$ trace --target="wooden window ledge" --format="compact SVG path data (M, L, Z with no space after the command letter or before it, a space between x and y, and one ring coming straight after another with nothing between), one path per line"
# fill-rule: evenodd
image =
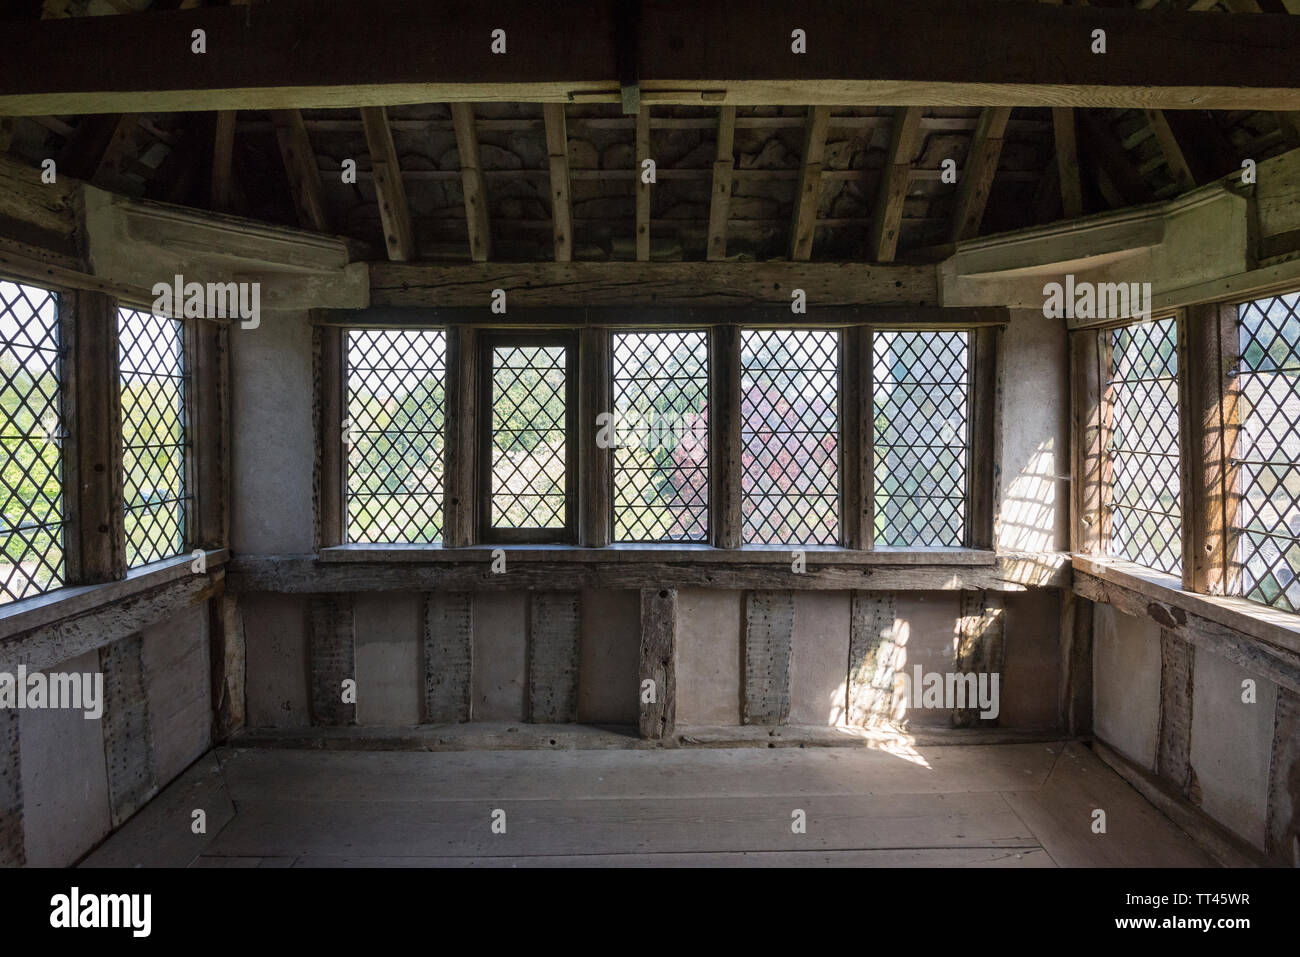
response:
M0 606L0 640L48 626L69 618L93 612L106 606L194 574L190 569L193 559L191 552L129 570L124 579L99 584L65 587ZM209 574L225 564L230 556L227 549L211 549L206 551L206 566Z
M324 563L350 563L491 562L495 549L503 550L509 562L675 563L790 564L794 552L802 550L808 563L820 565L935 565L994 566L998 555L992 550L958 548L881 548L861 550L830 546L749 546L731 549L702 545L625 544L596 547L553 545L479 545L452 548L438 545L366 544L350 544L321 548L318 559Z
M1242 598L1199 594L1184 590L1180 579L1175 576L1151 570L1127 561L1090 555L1073 554L1072 565L1076 575L1075 592L1098 601L1096 589L1077 579L1080 573L1106 585L1114 585L1150 600L1146 613L1165 627L1180 629L1187 625L1188 616L1193 616L1289 651L1300 653L1300 614L1290 613Z

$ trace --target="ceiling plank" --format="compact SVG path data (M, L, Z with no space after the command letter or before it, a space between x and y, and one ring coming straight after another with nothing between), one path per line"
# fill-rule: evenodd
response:
M568 157L568 143L564 104L543 104L549 159L553 231L554 259L558 262L571 262L573 248L571 190Z
M870 228L869 243L872 261L882 263L892 262L896 255L904 205L911 179L911 164L920 143L920 107L903 107L896 111L888 150Z
M16 122L14 118L5 116L0 116L0 154L6 153L12 144L14 138Z
M491 258L491 236L488 216L487 195L480 160L479 142L474 122L474 109L471 103L452 103L451 108L461 167L462 185L469 237L471 257L475 262L484 262Z
M300 222L304 227L323 232L329 232L329 222L324 201L319 169L301 112L297 110L272 111L271 117Z
M1011 107L989 107L982 111L975 131L955 203L951 239L955 241L973 238L978 234L1000 158L1005 130L1011 113Z
M1163 154L1170 174L1180 193L1196 188L1196 180L1176 136L1162 110L1145 110L1145 116L1155 135L1156 139Z
M1300 45L1300 25L1289 15L1215 16L1178 11L1014 4L993 0L881 0L809 5L799 0L738 0L716 5L667 0L642 0L637 77L643 104L814 105L875 102L905 105L1052 106L1300 110L1300 86L1292 54ZM621 102L614 23L617 0L556 7L527 0L461 5L433 17L405 0L318 3L313 0L278 0L273 4L153 11L126 17L86 17L6 22L7 56L0 60L0 114L33 115L364 106L448 101ZM816 43L816 56L790 57L788 33L769 26L795 20ZM488 37L502 23L512 24L510 57L492 56ZM1093 29L1105 29L1112 43L1106 57L1087 53ZM206 29L209 54L189 55L190 33ZM861 36L889 37L863 57Z
M1081 216L1083 212L1083 199L1077 143L1075 111L1069 108L1053 108L1052 114L1056 147L1056 160L1063 218L1069 219Z
M822 183L822 171L825 145L830 116L830 106L812 106L808 108L804 134L800 178L795 197L791 234L790 260L795 261L806 261L810 259L815 236L817 216Z
M733 105L720 107L715 159L712 172L712 190L710 206L706 255L707 261L723 261L726 257L727 235L734 167L734 137L736 122L736 109Z
M389 259L396 262L407 262L417 258L413 230L399 163L387 117L386 107L367 107L361 109L361 117L370 155L373 177Z
M652 159L650 144L650 115L648 106L641 106L636 117L634 169L636 194L635 219L635 245L637 261L644 262L650 260L650 225L651 207L650 184L646 182L642 165L645 160Z

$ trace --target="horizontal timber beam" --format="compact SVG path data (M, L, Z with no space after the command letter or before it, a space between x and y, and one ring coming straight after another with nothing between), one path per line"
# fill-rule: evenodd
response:
M804 289L810 311L826 305L934 305L938 303L937 268L933 265L870 265L851 263L717 263L700 262L654 263L646 262L574 263L451 265L371 263L370 268L372 306L488 306L494 289L504 289L508 308L561 305L616 306L627 305L704 306L767 304L790 306L792 290Z
M792 0L731 0L724 5L642 0L636 44L641 104L818 104L879 103L897 106L1052 106L1300 110L1300 76L1294 69L1300 22L1281 13L1246 16L971 0L839 0L811 5ZM435 16L404 0L279 0L273 4L149 12L128 17L87 17L6 22L6 56L0 63L0 114L26 115L373 106L456 101L621 102L614 0L561 6L517 0L449 7ZM791 26L806 32L807 55L791 52ZM492 53L492 31L506 30L507 54ZM206 53L191 53L192 31L205 30ZM1106 31L1106 54L1092 54L1093 31Z
M492 573L490 553L484 548L482 560L446 560L434 562L323 562L306 555L244 557L236 561L228 571L228 587L235 591L289 593L321 593L408 590L524 590L569 591L593 588L624 589L707 587L739 589L937 591L963 590L1024 591L1032 587L1066 587L1069 581L1069 567L1045 561L1036 562L1030 571L1021 558L1000 555L993 565L947 565L939 557L931 564L861 562L854 564L819 564L815 552L807 553L807 571L793 574L790 562L751 562L613 561L523 561L507 556L507 572Z
M756 326L847 327L866 324L905 329L964 329L1008 325L1009 309L995 306L965 307L915 306L826 306L795 316L785 306L660 306L587 307L582 305L515 308L505 315L495 315L485 304L479 307L374 307L366 309L322 309L312 312L315 325L351 328L389 328L443 326L471 326L493 328L573 328L590 327L635 328L730 325Z

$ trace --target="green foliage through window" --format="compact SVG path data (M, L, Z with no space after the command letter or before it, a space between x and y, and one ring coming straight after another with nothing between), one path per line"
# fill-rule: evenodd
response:
M0 558L0 603L6 603L60 587L65 581L63 472L62 445L64 437L61 403L57 296L51 292L29 285L0 281L0 422L0 494L3 498L3 554Z

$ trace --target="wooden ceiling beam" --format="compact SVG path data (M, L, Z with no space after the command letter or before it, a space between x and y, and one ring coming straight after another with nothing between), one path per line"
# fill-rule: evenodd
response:
M896 255L905 201L911 178L911 165L919 146L920 107L902 107L896 111L891 137L870 227L869 242L871 257L874 262L885 263L892 262Z
M322 232L329 232L329 222L324 201L320 172L301 112L297 110L272 111L271 116L300 223L303 227Z
M830 116L830 106L810 106L807 112L803 142L800 176L795 198L791 232L790 260L795 261L809 261L815 236L817 216L822 183L822 170L826 139Z
M553 233L554 259L558 262L571 262L573 246L571 190L568 157L568 143L564 104L543 104L549 159L549 178L551 194Z
M1144 113L1164 157L1171 176L1180 193L1196 188L1196 180L1178 139L1162 110L1145 110Z
M462 188L467 221L471 259L476 262L484 262L491 258L491 237L487 204L487 195L480 160L479 142L475 126L473 105L469 103L451 103L451 109L460 159Z
M1052 113L1056 151L1056 163L1063 218L1069 219L1081 216L1083 212L1083 197L1080 171L1075 111L1069 108L1053 108Z
M397 155L385 107L366 107L360 111L371 160L374 185L379 205L386 246L390 260L398 262L407 262L416 258L416 250L409 208Z
M989 107L982 110L971 144L955 203L951 239L957 241L977 237L997 169L1003 144L1003 138L1012 108L1002 107Z
M720 107L715 158L712 173L712 185L706 253L707 261L720 261L726 259L727 232L730 215L730 205L734 168L734 136L736 124L736 109L733 105Z
M648 159L652 159L650 139L650 116L648 107L640 106L636 118L634 166L635 186L635 248L637 261L645 262L650 260L650 249L651 187L643 173L643 162Z
M1294 68L1294 51L1300 48L1300 23L1289 15L1209 16L1181 11L1015 4L992 0L880 0L810 5L798 0L734 0L724 5L641 0L637 82L643 104L822 105L877 102L901 105L1056 106L1300 110L1300 81ZM481 100L541 102L622 102L614 24L618 0L556 7L527 0L462 5L433 18L405 0L279 0L275 3L148 12L127 17L86 17L6 22L7 55L0 62L0 114L39 115L362 106ZM771 22L797 22L810 39L810 56L791 56L788 31L770 29ZM491 54L491 30L510 23L510 56ZM1104 28L1110 41L1105 57L1090 54L1092 31ZM192 30L206 30L208 54L189 54ZM862 56L862 36L890 38Z

